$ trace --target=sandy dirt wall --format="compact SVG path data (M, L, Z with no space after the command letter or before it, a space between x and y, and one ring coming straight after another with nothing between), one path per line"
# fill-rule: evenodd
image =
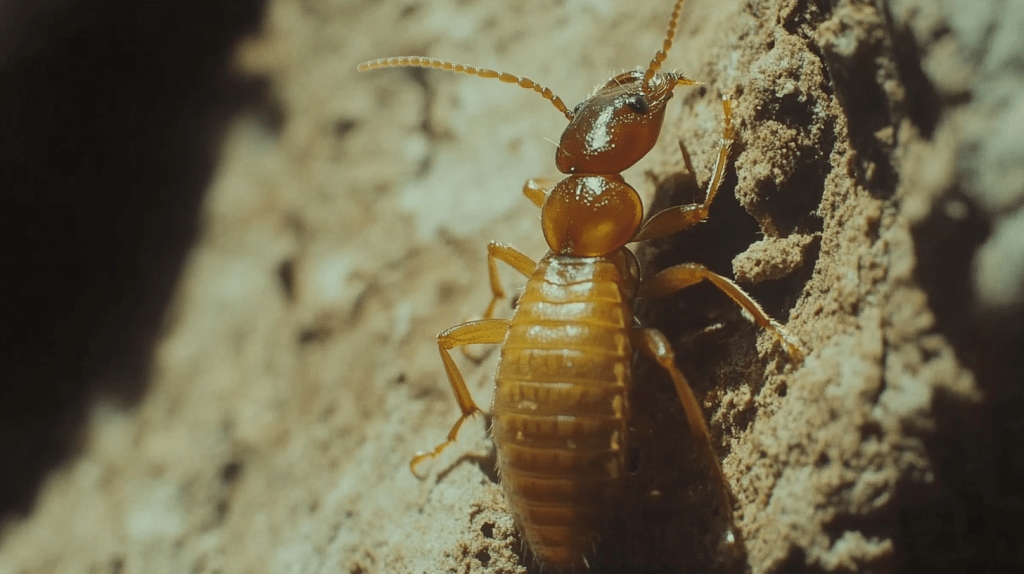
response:
M492 467L484 420L475 420L420 481L409 472L410 456L441 442L459 413L437 354L434 334L481 312L488 301L485 244L498 238L537 258L545 251L536 210L518 191L527 177L556 175L551 156L565 120L534 93L466 76L418 71L355 72L357 62L389 55L419 54L510 71L544 83L572 105L614 72L646 64L663 39L670 2L555 2L270 0L261 31L237 46L236 69L269 80L272 89L265 105L240 113L227 136L201 213L200 234L168 308L146 396L130 410L101 399L90 408L79 452L49 476L30 515L7 519L0 542L0 572L343 573L526 572L528 566ZM808 356L796 362L719 292L704 286L638 306L640 320L667 333L704 409L728 484L717 485L696 459L671 382L657 369L638 360L630 475L622 503L595 558L595 571L733 572L966 570L1021 565L1020 537L1001 527L1020 519L1020 417L994 406L1020 404L1020 390L1009 374L1021 336L1021 130L1002 118L1020 118L1021 46L1012 31L1023 15L1015 2L985 2L969 14L961 2L914 1L688 0L668 64L705 84L677 89L658 147L626 174L651 209L696 200L709 175L722 125L721 93L735 92L738 141L709 220L691 233L638 248L646 272L693 260L736 279L800 341ZM496 351L458 362L479 405L489 404ZM731 518L716 513L724 488L736 499Z

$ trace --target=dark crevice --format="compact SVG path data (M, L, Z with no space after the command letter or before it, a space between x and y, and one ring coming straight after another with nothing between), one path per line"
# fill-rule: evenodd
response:
M881 65L892 50L886 35L874 31L872 24L883 25L872 22L859 32L847 31L842 39L821 45L821 54L839 102L847 116L850 142L856 153L855 169L858 180L876 197L887 198L892 197L898 183L898 175L891 158L896 139L896 114L894 107L897 103L890 100L890 95L886 90L886 83L893 79L894 71L886 69ZM849 42L858 42L854 49L850 50Z
M911 31L904 27L895 28L889 27L892 40L892 56L906 94L901 112L906 115L924 138L931 139L938 122L943 107L939 95L923 71L921 64L923 53ZM891 23L891 16L887 14L887 18Z
M244 467L243 462L239 461L231 461L223 466L221 470L221 480L225 483L229 484L235 482L240 476Z
M285 298L288 302L294 302L295 298L295 287L296 263L294 259L289 258L280 262L277 268L277 278L283 294Z
M492 539L494 538L494 530L495 524L492 522L486 522L480 526L480 532L485 538Z
M711 207L708 219L680 233L644 245L640 251L644 276L651 276L668 267L683 263L701 263L714 272L732 278L732 259L761 237L759 225L740 205L733 192L736 184L736 175L730 169L725 176L720 191ZM733 331L747 323L734 303L712 285L703 282L666 297L653 300L641 300L637 313L642 323L662 330L674 343L685 337L701 334L707 327L721 323ZM656 212L665 207L703 201L703 187L690 177L681 175L664 180L659 183L651 211ZM700 360L690 359L690 365L681 365L685 372L688 368L708 372L714 370L712 356L696 355ZM716 335L700 336L705 339L717 340Z
M786 557L780 562L774 572L789 574L823 574L828 571L820 567L808 565L806 552L801 548L792 544L788 550Z
M757 331L731 299L711 284L701 283L664 298L640 301L637 311L642 323L662 330L675 345L708 345L708 349L687 351L677 347L677 353L685 353L687 364L680 364L684 371L696 372L698 378L710 375L723 364L722 352L715 352L716 345L735 349L737 344L753 353ZM758 223L740 204L733 191L737 181L734 170L727 169L720 190L711 207L708 219L680 233L641 246L639 251L645 276L650 276L668 267L682 263L700 263L717 273L732 278L732 260L762 237ZM769 217L773 223L787 213L802 212L807 216L797 216L784 225L811 233L821 230L822 220L810 214L817 206L823 191L827 164L807 160L794 180L803 183L799 197L777 193L778 199L767 198ZM820 241L815 241L806 249L805 264L780 280L740 286L759 302L774 319L784 318L797 302L804 285L810 280L820 249ZM669 206L703 201L704 187L689 172L660 180L650 212L654 213ZM743 152L741 147L734 154Z
M818 25L826 19L831 10L828 0L797 0L794 7L782 24L784 29L789 33L807 38L811 36Z
M757 223L739 204L734 193L737 180L735 173L731 168L725 172L719 192L710 208L709 219L670 237L647 244L654 249L647 251L652 258L644 268L646 275L651 275L669 266L686 262L702 263L715 272L731 276L731 262L734 256L759 239L760 229ZM702 202L704 198L704 181L699 184L691 176L681 175L660 181L649 212L654 213L671 206Z
M475 554L475 558L480 562L482 566L486 567L489 563L491 559L490 553L485 550L481 550Z
M974 298L972 264L977 251L990 235L991 224L982 212L961 191L952 191L945 197L935 202L929 215L912 228L917 265L916 276L918 283L928 294L930 308L934 310L938 329L955 348L961 361L968 365L977 365L974 346L976 340L972 327L973 319L971 305ZM944 206L950 202L956 202L963 206L963 217L953 218Z
M817 236L805 247L802 264L791 273L777 280L760 282L756 285L744 286L745 290L752 294L770 316L784 323L786 322L789 314L799 301L805 286L811 279L820 254L821 236Z
M821 92L828 98L835 96L834 87L834 82L830 76L830 72L827 64L825 60L825 56L821 46L817 41L809 41L804 44L810 53L813 54L820 63L824 81L820 86Z
M922 437L936 475L929 484L912 483L900 488L901 504L896 554L901 570L945 573L1018 571L1024 566L1019 525L1024 519L1024 454L1019 445L1024 443L1024 387L1019 383L1024 361L1024 308L980 311L975 307L973 260L991 233L991 221L956 187L936 202L930 214L913 228L918 284L925 290L936 319L936 328L952 346L960 362L972 371L985 400L975 403L939 388L932 400L934 431ZM956 210L945 208L951 202L959 204Z
M357 127L359 123L357 120L350 118L340 118L335 121L333 128L334 134L338 139L343 139Z
M829 522L823 525L824 530L834 544L849 532L859 533L865 538L881 541L893 539L898 528L899 511L895 499L890 499L885 503L863 514L854 514L844 513L833 516ZM871 571L882 572L893 571L893 565L895 561L893 556L878 556L865 561L870 563ZM848 497L853 495L849 492L840 492L837 496Z
M1024 518L1024 496L1020 479L1024 470L1024 458L1018 445L1024 438L1024 395L1011 374L1004 374L997 387L989 389L989 401L967 405L960 396L940 390L933 399L932 407L936 424L935 432L923 438L935 471L935 479L928 484L908 483L897 489L901 504L896 548L900 570L943 573L1020 571L1024 563L1019 525ZM1010 344L1024 344L1019 326ZM1016 351L1018 368L1022 364Z
M803 97L799 94L794 93L767 101L759 110L758 120L779 122L808 134L815 134L815 124L820 125L821 132L813 137L812 141L801 145L793 167L783 189L779 188L773 179L767 178L758 181L759 188L755 190L750 208L762 222L763 226L782 236L798 233L810 234L823 230L823 220L816 214L824 195L826 178L832 169L828 156L835 147L837 140L834 122L817 110L814 102L820 98ZM742 153L744 147L740 144L734 154Z
M325 342L329 340L334 333L334 329L330 325L320 324L316 324L311 326L301 328L298 333L296 338L300 345L307 345Z
M829 161L816 155L811 157L802 157L797 160L798 164L787 181L784 189L780 190L771 180L762 180L764 187L758 190L759 202L756 207L769 221L780 236L788 236L795 233L808 234L823 231L824 223L821 217L816 214L824 195L826 179L832 169ZM822 149L830 150L834 144L834 137L829 137L822 145Z
M871 65L863 65L863 60L847 68L832 64L829 68L840 104L844 107L847 118L851 145L856 152L855 165L857 180L876 197L886 199L893 196L899 177L891 160L895 132L885 135L882 130L895 127L887 95L881 86L874 81L875 68Z

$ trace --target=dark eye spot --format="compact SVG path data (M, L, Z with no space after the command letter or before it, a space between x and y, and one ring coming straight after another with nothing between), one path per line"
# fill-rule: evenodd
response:
M633 111L639 114L646 114L648 110L648 105L645 96L641 94L637 94L627 98L626 103Z

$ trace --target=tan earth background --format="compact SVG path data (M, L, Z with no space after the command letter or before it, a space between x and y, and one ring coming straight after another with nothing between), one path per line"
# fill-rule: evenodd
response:
M558 175L551 159L565 119L535 94L490 80L417 69L356 73L360 61L391 55L425 55L509 71L548 85L572 106L613 73L647 64L661 42L671 10L670 1L568 0L280 0L224 2L4 1L0 1L0 87L3 266L0 415L0 573L503 573L540 571L522 549L497 480L483 417L465 426L457 444L415 478L407 467L412 454L441 442L459 413L437 354L435 333L480 314L489 299L484 245L495 238L538 258L545 250L536 210L519 192L525 178ZM637 359L628 479L593 562L593 572L1012 572L1024 568L1024 376L1024 3L1016 0L688 0L668 64L705 84L677 89L658 146L626 175L651 209L698 200L709 173L722 123L721 93L736 92L738 140L709 220L690 232L637 247L645 273L693 260L736 279L798 338L808 357L798 364L719 292L703 285L638 305L639 319L666 332L707 416L727 484L717 484L698 459L671 383L658 368ZM457 360L478 403L488 405L497 351L483 348ZM734 498L732 517L716 512L724 491ZM502 271L513 292L524 280Z

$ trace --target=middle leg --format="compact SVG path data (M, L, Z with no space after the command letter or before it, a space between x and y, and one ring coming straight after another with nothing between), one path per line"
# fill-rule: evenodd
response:
M446 373L462 414L450 431L445 442L437 446L430 452L418 452L409 464L414 475L418 477L417 466L425 460L434 458L456 441L458 433L463 423L481 410L474 401L466 385L462 375L450 354L451 348L472 344L497 344L503 341L508 330L509 321L502 318L470 322L447 329L438 335L438 346Z
M484 312L482 319L488 320L493 317L495 308L499 301L505 298L506 294L501 283L497 262L503 261L528 278L538 264L523 253L507 244L491 241L488 245L488 271L492 297ZM473 356L465 346L461 350L465 357L478 361L482 360L483 356Z
M546 178L532 178L525 182L523 188L523 194L538 207L542 207L547 197L555 185L555 182Z
M537 263L518 250L506 244L492 241L488 244L488 268L490 284L492 292L492 298L483 315L483 320L492 318L496 304L506 296L502 285L498 271L497 262L501 260L528 278L536 268Z
M742 308L747 317L776 336L786 347L790 355L798 362L803 359L803 354L794 338L777 322L767 315L758 303L731 280L707 269L703 264L689 263L674 266L663 270L649 280L643 282L638 295L642 297L663 297L707 279L727 295Z

